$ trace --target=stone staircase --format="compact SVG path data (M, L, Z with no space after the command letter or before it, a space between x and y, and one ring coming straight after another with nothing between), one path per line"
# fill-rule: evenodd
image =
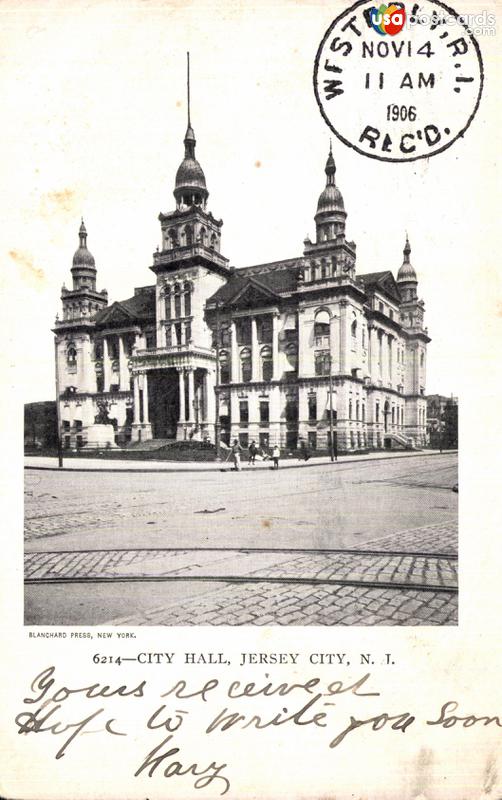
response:
M390 449L401 449L413 450L417 449L414 441L412 437L408 437L398 433L393 432L389 432L384 434L384 445L386 440L390 440Z

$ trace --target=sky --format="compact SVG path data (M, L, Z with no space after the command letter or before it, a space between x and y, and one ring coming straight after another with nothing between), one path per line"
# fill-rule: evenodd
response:
M0 280L4 305L1 334L22 356L14 361L12 346L5 349L2 363L25 403L54 397L53 322L60 309L61 284L71 285L70 269L82 215L88 231L88 244L98 267L98 288L107 288L111 302L132 295L134 287L153 283L152 254L160 242L159 213L174 209L174 176L182 157L186 125L185 52L191 50L192 122L197 138L197 156L204 170L210 194L208 208L223 221L222 252L236 267L301 256L305 235L313 236L317 198L323 187L330 133L317 107L312 86L312 70L317 47L341 3L209 4L195 3L64 2L0 4L0 92L3 108L3 137L8 157L2 162L3 218L0 234L3 268ZM400 269L406 230L412 245L411 260L419 276L419 294L425 301L429 336L427 393L460 394L466 360L474 357L474 344L462 335L479 324L479 306L496 298L499 286L494 242L498 235L496 213L487 213L486 196L497 196L495 169L496 143L488 135L488 121L495 108L496 95L487 93L466 136L441 155L414 163L390 164L363 157L335 139L333 147L339 185L348 211L347 236L357 242L357 272ZM488 69L495 59L495 42L486 37L481 43Z

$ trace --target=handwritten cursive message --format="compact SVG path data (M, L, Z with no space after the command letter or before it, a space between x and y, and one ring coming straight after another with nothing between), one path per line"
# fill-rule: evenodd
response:
M110 685L90 681L84 685L72 686L57 674L55 666L48 666L34 677L15 721L19 735L48 734L57 737L53 758L60 759L72 752L82 734L92 734L117 743L130 735L145 741L145 748L130 769L135 778L184 778L196 789L210 789L214 794L223 795L229 791L237 766L228 764L224 755L227 738L245 730L256 732L287 727L321 735L321 745L330 750L339 747L362 728L374 732L383 730L404 733L417 724L445 728L470 728L476 725L502 727L500 716L461 713L459 701L449 700L442 704L436 715L428 720L409 708L391 708L385 703L370 672L348 681L336 679L329 682L315 676L295 682L272 680L267 672L262 682L215 678L204 680L171 679L166 687L146 680ZM191 735L189 745L181 740L186 729L199 734L201 752L195 752ZM131 709L134 713L135 725L131 725Z

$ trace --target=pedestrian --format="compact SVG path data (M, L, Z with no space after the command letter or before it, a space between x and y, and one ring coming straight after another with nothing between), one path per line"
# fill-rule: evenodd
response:
M310 455L305 441L302 437L300 440L300 454L301 458L305 461L309 461Z
M256 457L258 453L258 448L257 448L255 440L253 440L249 446L249 465L255 465L256 461Z
M278 469L279 467L280 449L278 445L275 445L272 451L273 467L273 469Z
M237 439L234 439L233 444L231 448L231 452L232 458L234 465L234 469L237 471L241 471L241 453L242 449Z

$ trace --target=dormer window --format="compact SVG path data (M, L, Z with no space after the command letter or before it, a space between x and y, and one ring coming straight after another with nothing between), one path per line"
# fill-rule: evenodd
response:
M74 345L70 344L67 349L67 362L68 366L76 366L77 358L77 351Z

